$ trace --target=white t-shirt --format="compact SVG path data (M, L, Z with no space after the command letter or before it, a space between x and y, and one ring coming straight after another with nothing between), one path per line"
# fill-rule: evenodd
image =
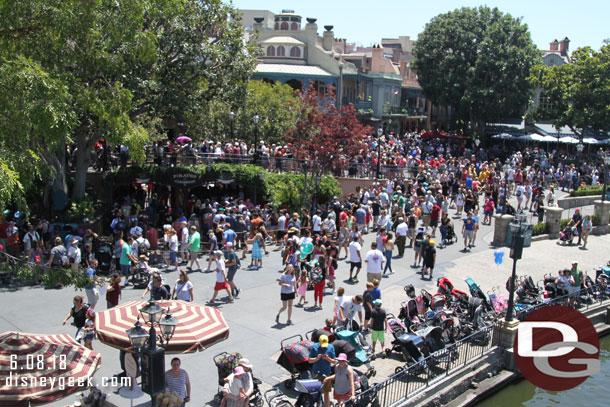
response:
M283 215L278 218L278 230L281 230L279 231L286 229L286 217Z
M220 271L226 271L224 259L222 257L220 260L216 260L217 269L216 278L216 282L221 282L219 283L225 282L225 278L222 272Z
M181 233L181 244L184 245L188 245L189 241L189 232L187 227L183 227Z
M187 301L191 301L190 289L194 288L193 287L193 284L189 281L183 284L179 282L181 280L177 280L175 284L176 298L179 300Z
M526 192L524 187L521 185L520 184L517 188L517 190L516 195L518 199L522 199L524 197L525 193Z
M343 313L346 319L349 319L354 317L358 312L362 312L363 308L361 304L356 304L353 302L353 298L348 298L350 299L345 299L342 303L341 308L343 309Z
M169 244L168 244L170 251L177 251L178 247L178 239L176 233L169 238Z
M349 244L350 262L355 263L361 262L360 258L359 253L362 247L359 242L355 241L353 241Z
M406 236L407 234L408 228L408 224L404 222L401 222L396 228L396 235L399 236Z
M367 252L365 260L367 264L367 273L371 273L378 274L382 272L382 265L384 260L384 256L382 252L378 249L374 249Z
M339 314L339 310L341 307L345 299L345 297L343 296L337 296L336 298L335 296L335 300L337 304L337 305L334 311L338 316Z
M317 232L321 231L321 225L322 221L320 216L316 214L312 218L312 227L313 231Z

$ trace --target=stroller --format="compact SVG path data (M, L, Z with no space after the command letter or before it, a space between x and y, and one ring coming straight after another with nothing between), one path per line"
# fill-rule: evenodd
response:
M563 245L572 245L573 239L574 238L576 233L577 233L576 227L571 226L567 225L560 233L560 238L559 238Z
M446 347L443 338L443 331L441 327L437 326L432 326L416 332L416 334L422 337L424 341L425 347L424 355L431 356L431 361L435 363L450 362L458 358L458 352L454 346Z
M356 367L364 365L367 367L367 371L366 375L369 377L374 376L376 373L375 369L370 365L370 359L372 355L372 351L366 342L363 335L358 331L342 330L335 333L335 341L333 345L337 354L341 353L334 344L339 340L344 341L352 345L355 351L352 356L347 353L349 364Z
M419 363L420 368L415 368L416 374L421 374L424 370L424 366L422 362L425 358L423 351L424 341L422 337L418 335L410 333L406 327L396 318L389 313L387 323L387 328L392 335L394 339L391 344L393 347L385 349L385 355L389 358L393 351L399 353L403 361L408 363L407 364L406 368L410 367ZM399 368L398 370L404 370Z
M445 242L447 245L447 243L451 244L458 241L458 238L455 232L454 226L452 222L447 226L447 230L445 238Z
M504 296L500 291L498 286L498 288L492 288L492 291L488 293L491 304L496 314L500 314L504 312L508 307L507 301Z
M218 374L218 385L219 387L218 392L214 397L214 401L219 404L221 403L223 397L222 390L224 386L226 378L232 373L234 368L238 366L239 360L243 358L241 354L236 352L233 353L223 352L213 357L214 362L217 368ZM259 379L253 377L253 392L250 397L249 404L250 407L263 407L264 401L259 389L261 382Z
M98 273L105 275L111 274L113 270L113 264L112 260L113 252L112 246L108 243L102 241L96 251L95 256L98 261Z
M278 364L284 368L291 374L291 378L286 380L284 384L286 388L293 389L297 379L311 379L311 365L309 362L309 355L311 347L314 345L310 340L303 340L303 338L300 334L281 340L281 353L277 361Z
M418 316L419 312L418 313L417 302L415 298L411 298L407 301L402 303L400 311L398 317L409 328L414 325L419 325L421 322Z
M443 277L437 280L438 293L443 294L445 297L447 304L450 305L456 301L464 303L468 300L468 294L460 290L455 289L454 286L449 279Z
M134 266L131 281L133 283L134 287L139 289L144 288L148 285L152 274L148 271L146 263L141 261Z
M492 307L488 300L487 296L485 294L478 285L478 284L475 283L473 279L469 278L468 277L465 281L469 287L470 293L472 297L480 298L484 301L485 307L488 311L492 311Z

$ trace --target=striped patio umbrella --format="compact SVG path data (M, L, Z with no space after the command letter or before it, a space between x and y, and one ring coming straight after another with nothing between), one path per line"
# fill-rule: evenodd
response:
M167 310L169 308L173 316L179 321L174 334L165 349L169 353L183 353L196 352L228 338L229 334L229 329L220 310L216 308L178 300L171 301L156 301L157 305ZM126 331L132 328L138 319L140 309L147 305L148 301L131 301L110 309L96 313L96 330L99 340L111 346L121 349L129 349L131 344ZM149 325L141 321L142 327L148 331ZM158 335L160 329L156 328Z
M32 334L9 331L0 335L0 406L23 406L44 404L64 398L73 393L87 389L89 380L101 365L101 355L82 346L67 334L59 335L48 335Z

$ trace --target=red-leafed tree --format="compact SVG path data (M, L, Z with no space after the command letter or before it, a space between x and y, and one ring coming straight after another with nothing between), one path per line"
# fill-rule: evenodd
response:
M357 120L357 113L353 105L342 106L339 110L335 104L334 88L330 86L327 94L319 94L311 81L308 88L300 94L299 107L299 113L293 130L286 134L286 141L292 144L294 156L298 161L301 173L305 176L305 185L304 198L313 196L322 174L335 173L343 168L344 163L359 155L367 155L368 146L362 141L367 136L373 133L373 129L369 126L365 126Z

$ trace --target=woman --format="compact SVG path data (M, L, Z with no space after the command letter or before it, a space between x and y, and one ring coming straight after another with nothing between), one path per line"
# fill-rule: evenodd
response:
M449 218L447 213L444 213L441 220L440 230L441 236L441 248L447 247L446 246L446 241L448 233L452 223L450 219Z
M349 233L344 221L340 228L339 235L337 240L337 244L339 248L339 252L341 252L341 248L345 250L345 256L342 258L347 258L349 254L349 246L348 235Z
M169 260L167 263L168 266L172 265L177 269L177 262L178 240L175 228L170 228L167 235L167 244L169 251Z
M121 269L120 259L121 259L122 248L124 243L122 238L123 236L123 231L119 231L114 234L114 243L113 241L114 249L113 253L115 260L115 269L120 271Z
M226 267L224 259L224 255L222 251L217 250L214 255L215 257L217 270L216 271L216 282L214 288L214 292L213 296L208 303L214 303L219 291L223 289L227 291L229 299L228 301L232 303L233 301L233 297L231 292L230 287L227 281L226 272Z
M394 274L391 264L392 255L394 247L393 237L392 233L388 233L387 236L386 240L383 246L384 248L384 252L386 259L386 263L383 271L383 275L385 275L387 270L389 269L390 274Z
M580 249L586 249L587 241L588 241L588 237L591 232L593 228L591 217L590 215L586 215L583 220L582 227L582 237L583 245Z
M334 392L333 397L338 402L354 401L355 399L354 372L352 367L348 365L348 359L346 353L340 353L336 359L338 363L335 367L335 374L324 379L324 384L334 381Z
M48 267L60 267L68 264L67 251L62 242L62 239L59 237L55 237L54 242L54 246L50 252L50 256L49 260L47 264Z
M462 215L462 211L465 203L464 194L462 188L459 188L458 192L456 196L456 216L459 217Z
M190 380L187 372L180 368L181 362L179 358L176 357L171 360L171 369L167 371L165 375L166 387L170 392L174 392L184 401L179 405L184 406L186 402L190 402L190 395L191 391Z
M295 297L295 284L294 267L289 264L279 280L279 284L281 288L281 296L282 306L275 318L275 322L279 324L279 319L282 312L287 309L287 316L288 314L287 324L292 324L291 319L293 301Z
M73 318L74 320L73 324L77 329L75 336L76 340L80 342L80 341L84 335L83 328L85 325L86 319L86 315L88 308L84 306L84 297L76 295L73 299L73 306L68 314L63 321L62 324L64 326L68 319Z
M172 298L178 300L192 302L194 298L193 293L193 284L189 280L188 274L184 270L180 270L179 278L176 282L172 292Z

